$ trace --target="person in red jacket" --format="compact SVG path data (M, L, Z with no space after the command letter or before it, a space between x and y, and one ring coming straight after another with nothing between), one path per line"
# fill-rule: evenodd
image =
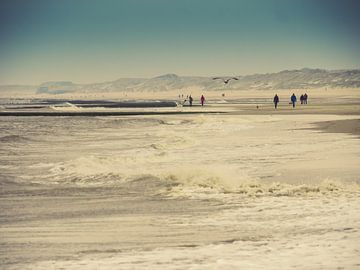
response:
M200 99L201 103L201 106L203 106L205 101L205 97L202 95Z

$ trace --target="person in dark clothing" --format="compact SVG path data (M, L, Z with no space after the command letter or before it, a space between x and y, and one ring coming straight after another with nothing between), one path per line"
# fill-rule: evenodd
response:
M274 96L273 102L274 102L275 109L277 109L277 106L279 102L279 98L277 94Z
M304 95L301 95L300 98L301 104L304 104Z
M291 102L293 106L294 109L295 107L295 106L297 99L294 93L293 93L291 97Z
M193 99L191 95L189 97L189 103L191 107L192 105Z
M304 97L304 104L308 104L307 103L308 96L305 92Z

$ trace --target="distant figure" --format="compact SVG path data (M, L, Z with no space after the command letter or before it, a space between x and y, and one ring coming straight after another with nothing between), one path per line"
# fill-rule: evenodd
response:
M301 104L304 104L304 95L301 95L300 98Z
M189 97L189 103L191 107L192 105L193 99L191 95Z
M231 80L240 80L238 78L234 77L228 78L218 77L214 77L213 80L218 80L219 79L223 81L224 83L225 84L229 84L227 83Z
M276 110L277 108L277 106L279 102L279 98L277 94L273 97L275 98L273 100L275 107Z
M297 99L294 93L293 93L291 97L291 102L293 106L293 108L295 108L295 104L297 100Z
M202 95L200 99L201 103L201 106L203 106L205 101L205 97Z
M307 103L308 96L305 92L304 97L304 104L308 104Z

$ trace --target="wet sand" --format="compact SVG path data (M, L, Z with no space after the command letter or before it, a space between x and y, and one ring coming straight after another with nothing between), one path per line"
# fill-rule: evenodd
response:
M325 132L332 133L346 133L354 135L357 135L360 139L360 119L350 119L348 120L340 120L321 122L315 123L318 129L319 129Z
M19 111L15 112L0 112L0 116L48 116L52 117L57 116L86 116L90 117L95 116L121 116L152 115L164 115L185 114L193 114L216 113L223 113L220 111L97 111L75 112L63 111L51 112L31 111L25 112L27 111Z
M17 110L13 109L0 111L0 116L121 116L144 115L166 115L189 114L228 113L232 115L299 115L303 114L305 115L314 114L318 115L322 114L327 115L360 115L360 102L347 104L341 103L317 103L309 105L299 105L294 108L288 104L280 104L276 110L271 103L259 104L254 103L252 104L237 103L233 101L229 101L228 103L211 103L207 104L203 107L196 105L192 107L187 106L181 107L157 108L120 108L116 110L104 108L100 109L90 109L84 108L72 109L74 108L57 110L47 109L40 110L32 109L31 110L21 109Z
M316 103L318 104L306 105L299 105L294 108L290 105L286 104L280 106L275 110L272 104L266 104L258 105L254 104L248 105L241 105L233 106L233 113L244 115L299 115L303 114L307 115L311 114L338 115L360 115L360 103L350 104L346 104L324 103L326 104Z

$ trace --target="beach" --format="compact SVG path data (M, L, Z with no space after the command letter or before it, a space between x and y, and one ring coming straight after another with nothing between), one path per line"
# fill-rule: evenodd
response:
M129 1L84 1L0 0L0 270L308 270L360 270L360 15L360 1L326 1L322 0L284 1L241 0L231 1Z
M309 105L290 106L288 91L279 91L280 101L278 110L273 109L272 94L264 91L231 93L209 93L204 107L199 106L197 98L194 107L134 108L88 108L74 107L31 109L8 109L5 104L0 112L0 194L0 263L2 269L341 269L356 269L360 267L360 166L360 145L359 140L360 98L356 89L340 91L318 90L310 93ZM169 101L176 93L167 94L158 99ZM132 98L144 100L152 94L147 93Z

